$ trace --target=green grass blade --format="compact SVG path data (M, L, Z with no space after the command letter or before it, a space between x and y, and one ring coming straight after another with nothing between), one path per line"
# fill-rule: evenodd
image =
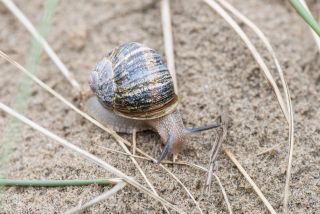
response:
M75 186L94 185L98 185L105 186L113 185L116 183L106 179L85 180L32 180L6 179L0 179L0 186L19 186L46 187L54 187Z
M7 125L3 133L3 137L0 141L1 145L0 150L0 176L4 177L7 171L7 167L13 147L16 142L19 135L20 131L21 122L10 116ZM14 98L13 103L14 109L20 112L24 112L26 110L28 103L28 98L30 97L30 93L32 82L26 75L21 75L16 96ZM39 25L39 32L44 36L48 35L49 27L51 24L54 13L58 3L58 0L48 0L44 7L43 16ZM40 57L43 49L39 43L33 39L31 48L26 58L26 66L28 70L35 74L37 70L37 66L39 63Z
M291 4L296 10L297 12L305 21L317 34L320 38L320 27L316 20L314 18L304 7L299 0L289 0Z

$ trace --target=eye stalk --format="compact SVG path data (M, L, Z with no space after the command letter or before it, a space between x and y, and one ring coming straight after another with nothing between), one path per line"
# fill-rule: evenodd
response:
M202 127L190 128L186 128L186 131L189 133L195 133L205 131L212 129L217 128L221 126L221 123L213 123L215 124L211 124L207 126Z
M159 158L157 161L157 164L159 164L167 155L169 152L171 144L172 146L173 140L173 139L171 135L169 134L168 138L163 149Z

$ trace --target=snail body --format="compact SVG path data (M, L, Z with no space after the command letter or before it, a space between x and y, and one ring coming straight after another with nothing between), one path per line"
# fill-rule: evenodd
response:
M137 131L152 130L158 132L165 144L159 159L160 162L169 152L176 156L181 151L188 135L191 133L217 127L219 125L216 124L201 128L191 129L185 129L180 113L177 108L178 102L178 97L174 91L173 81L169 71L161 56L154 50L138 43L132 42L125 43L116 48L98 62L90 75L89 85L96 96L89 98L86 104L86 108L89 114L103 124L111 125L115 131L119 132L130 133L135 129Z
M147 120L142 120L132 119L120 116L109 110L102 105L97 98L98 97L93 96L88 99L86 103L86 111L97 120L101 123L106 126L112 126L113 130L120 133L124 133L131 134L134 129L138 132L142 131L151 130L158 132L162 140L166 141L169 135L174 137L176 139L174 144L171 145L170 151L174 154L179 153L183 147L183 144L185 140L184 126L178 111L175 111L167 115L160 118L153 119Z
M99 101L97 97L93 96L88 99L86 103L86 111L103 125L108 126L108 125L112 127L114 131L121 133L126 133L130 134L132 133L134 129L138 132L152 129L144 122L146 121L142 120L136 120L119 116L112 111L104 107Z

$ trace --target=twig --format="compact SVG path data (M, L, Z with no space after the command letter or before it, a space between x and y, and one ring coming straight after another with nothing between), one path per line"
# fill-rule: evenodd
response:
M263 59L255 47L247 36L239 26L222 7L213 0L202 0L206 3L212 8L221 16L225 19L228 23L238 34L245 43L255 59L264 73L276 96L282 111L287 121L289 121L288 111L287 110L285 106L283 98L277 85L270 72Z
M295 8L297 12L304 20L314 31L316 33L320 36L320 27L317 22L309 12L308 14L308 12L303 5L300 0L290 0L290 2L294 8Z
M71 214L78 213L100 202L109 198L116 193L122 189L126 186L126 183L122 181L121 181L111 189L107 191L99 196L91 200L83 205L82 206L73 208L65 212L65 214Z
M118 183L120 179L114 179L110 178L112 179L105 179L85 180L36 180L32 180L22 179L24 180L18 179L0 179L0 186L23 186L42 187L53 187L74 186L95 185L107 186L105 185L114 185Z
M139 183L119 170L102 160L88 152L80 148L60 137L51 132L32 121L20 114L16 112L9 107L0 102L0 109L1 109L11 115L38 131L62 145L67 148L77 153L81 156L90 161L110 172L121 178L144 193L161 202L167 206L180 213L186 213L170 203L164 199L155 194Z
M207 169L205 167L192 163L185 162L183 161L174 162L172 161L168 161L165 160L161 162L165 164L179 165L183 165L195 168L202 171L207 172Z
M210 159L208 168L206 184L205 185L205 189L210 192L210 191L212 180L213 173L214 169L215 161L220 151L221 146L227 135L227 130L228 122L221 118L225 118L225 116L221 116L219 117L218 118L220 125L221 123L221 127L217 132L218 134L214 144L210 153Z
M229 214L232 214L233 213L228 197L224 188L218 176L214 173L213 174L217 181L219 185L225 201L226 203Z
M152 160L146 157L136 155L125 153L127 152L123 152L108 148L103 146L95 145L96 146L105 150L108 151L115 153L121 154L127 156L131 156L135 158L142 159L150 161L152 161Z
M171 19L170 8L170 4L169 0L162 0L161 7L162 22L163 38L164 36L165 53L169 70L172 76L174 85L175 93L178 94L178 88L176 75L175 64L174 56L173 43L172 32Z
M25 27L32 35L43 47L45 51L52 60L56 65L65 77L76 90L80 91L80 86L78 82L76 80L73 75L62 62L47 42L39 33L36 29L28 19L22 12L13 2L12 0L2 0L3 3L16 17Z
M137 131L135 127L132 131L132 154L135 155L136 151L136 137Z
M261 191L254 182L241 165L236 159L232 152L230 150L226 149L224 149L225 154L229 157L232 162L236 165L239 170L250 184L254 190L261 199L270 212L270 213L275 214L276 214L275 210L274 209L267 199L265 197Z
M274 150L281 145L277 144L260 152L255 156L260 156L264 154L268 153Z
M182 161L175 162L171 161L164 160L160 163L165 164L180 165L184 165L199 169L200 170L205 172L209 171L204 167L193 163L190 163ZM121 154L123 155L130 156L141 159L153 162L156 160L146 157L130 154L123 152L112 149L102 146L100 146L96 145L96 146L101 148L107 151L109 151L115 153Z

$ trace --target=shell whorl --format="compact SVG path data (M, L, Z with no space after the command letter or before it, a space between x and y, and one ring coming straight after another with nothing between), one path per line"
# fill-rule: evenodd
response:
M99 100L106 108L111 109L116 113L122 116L134 119L152 119L161 117L170 113L175 110L178 103L178 99L174 91L173 81L169 71L162 58L156 51L143 45L138 43L130 42L122 45L115 49L100 61L92 72L89 82L92 90L95 92Z

